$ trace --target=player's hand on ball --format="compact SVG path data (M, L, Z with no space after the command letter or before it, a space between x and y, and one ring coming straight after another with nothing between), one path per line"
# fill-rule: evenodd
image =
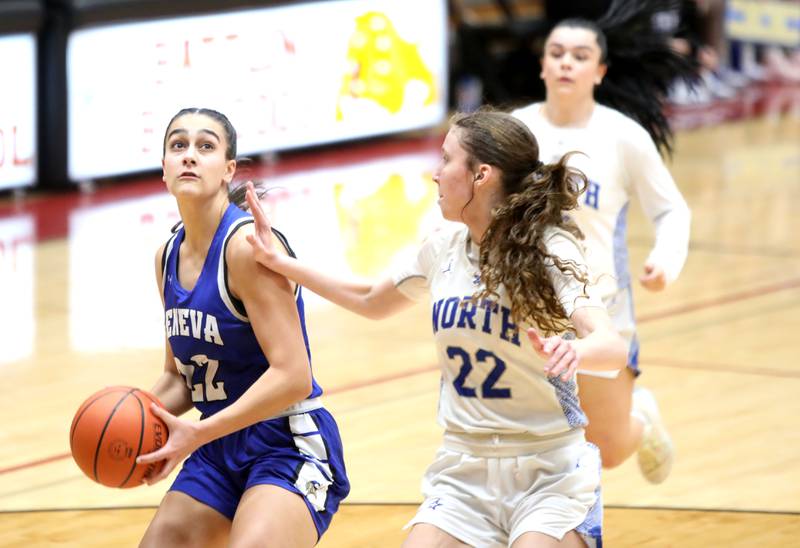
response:
M169 430L169 438L165 445L156 451L137 457L137 464L145 464L164 460L164 466L153 476L145 476L144 480L149 485L156 483L167 477L180 462L193 451L202 444L197 428L197 423L184 420L173 415L165 409L152 404L151 408L153 413L163 420Z
M561 380L566 382L574 376L578 368L580 359L577 351L571 340L565 339L558 335L545 338L542 338L535 328L528 328L527 333L534 349L538 355L547 361L544 368L545 374L549 377L555 377L560 376Z

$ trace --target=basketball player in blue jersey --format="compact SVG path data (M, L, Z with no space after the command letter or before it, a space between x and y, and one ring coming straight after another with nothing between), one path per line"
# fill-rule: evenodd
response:
M586 182L581 173L566 166L566 156L549 165L539 162L536 139L523 123L508 114L483 110L455 118L442 146L442 159L433 176L440 193L439 203L444 219L456 222L430 235L413 259L398 267L391 277L375 283L349 282L326 275L280 252L252 188L246 197L257 223L256 234L247 236L258 262L347 309L373 319L388 316L430 295L434 335L442 374L438 418L444 429L443 445L423 478L424 501L413 520L404 547L495 547L599 546L601 534L600 463L597 448L584 440L586 418L579 405L575 375L577 369L615 371L625 366L626 346L614 329L601 301L591 294L577 229L562 213L575 207ZM570 329L578 338L560 336Z
M182 109L169 123L164 140L163 179L177 202L182 224L155 256L157 279L162 295L167 342L164 370L152 390L167 409L153 408L169 427L169 440L161 449L137 459L141 464L165 460L163 469L147 481L152 484L164 478L188 455L141 541L142 547L263 546L266 538L270 546L291 548L315 546L349 489L337 424L319 401L322 391L313 378L300 288L275 272L267 271L254 260L245 236L253 233L252 217L229 200L228 188L236 168L236 132L226 117L213 109ZM275 231L272 244L281 253L292 254L285 239ZM199 422L176 418L194 406L203 414Z
M587 261L600 286L599 290L617 329L629 343L628 367L614 375L580 371L578 377L582 406L590 419L586 437L600 448L604 467L615 468L636 451L642 475L653 484L665 481L673 464L673 445L651 391L634 385L639 373L639 349L633 303L633 276L628 265L627 230L629 206L635 195L655 231L654 244L642 267L639 282L647 291L660 291L677 278L687 258L690 232L690 210L657 149L671 150L671 130L661 108L666 91L676 77L691 78L694 67L671 48L669 38L651 28L654 13L675 3L670 0L615 0L608 14L597 22L580 19L568 19L557 23L545 42L541 75L546 87L546 100L515 110L512 114L524 121L539 140L541 156L547 161L561 157L566 151L579 150L584 154L572 156L570 165L586 174L590 185L579 205L570 215L586 237Z

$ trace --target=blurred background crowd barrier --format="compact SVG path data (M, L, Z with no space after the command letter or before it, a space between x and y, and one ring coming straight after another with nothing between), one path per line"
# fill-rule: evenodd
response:
M254 0L4 0L0 7L0 189L67 188L89 181L158 170L163 127L174 113L185 106L205 106L226 112L240 132L240 155L256 157L280 151L438 127L452 110L471 110L483 103L509 105L543 97L538 60L544 38L554 23L565 17L597 18L610 6L610 0L406 0L397 3L384 0L275 1ZM653 23L674 31L676 47L697 58L703 68L703 79L692 89L677 84L669 99L674 105L701 105L733 98L750 83L773 81L800 83L800 2L793 0L684 0L673 13L664 13Z

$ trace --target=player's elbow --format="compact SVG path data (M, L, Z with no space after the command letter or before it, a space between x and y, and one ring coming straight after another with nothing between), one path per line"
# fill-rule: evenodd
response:
M283 393L288 404L291 405L304 400L308 398L312 391L312 383L309 375L308 379L304 378L294 378L288 383L284 387Z
M372 295L366 295L362 301L362 305L359 312L363 316L371 320L380 320L390 316L390 311L387 307L382 305L378 300L372 297Z
M384 319L389 316L389 313L377 307L365 307L361 315L371 320L380 320Z
M292 385L292 393L296 402L307 398L311 394L313 387L313 382L310 367L307 367L302 375L297 375Z
M691 225L691 210L685 200L683 200L678 203L676 203L669 213L674 220L671 224L675 226L682 226L687 232Z
M281 371L280 377L282 377L280 381L284 397L291 402L297 402L305 399L312 393L313 383L311 369L307 361L304 363L297 363L292 366Z

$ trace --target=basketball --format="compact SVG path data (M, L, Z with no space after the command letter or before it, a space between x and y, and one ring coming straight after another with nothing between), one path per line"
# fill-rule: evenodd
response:
M166 443L169 431L163 421L150 411L151 401L163 407L160 401L153 395L137 388L122 386L104 388L92 395L81 404L74 416L70 431L70 448L74 460L87 477L105 486L119 488L131 488L142 484L144 476L158 471L163 465L163 461L155 463L136 465L136 457L156 450Z

